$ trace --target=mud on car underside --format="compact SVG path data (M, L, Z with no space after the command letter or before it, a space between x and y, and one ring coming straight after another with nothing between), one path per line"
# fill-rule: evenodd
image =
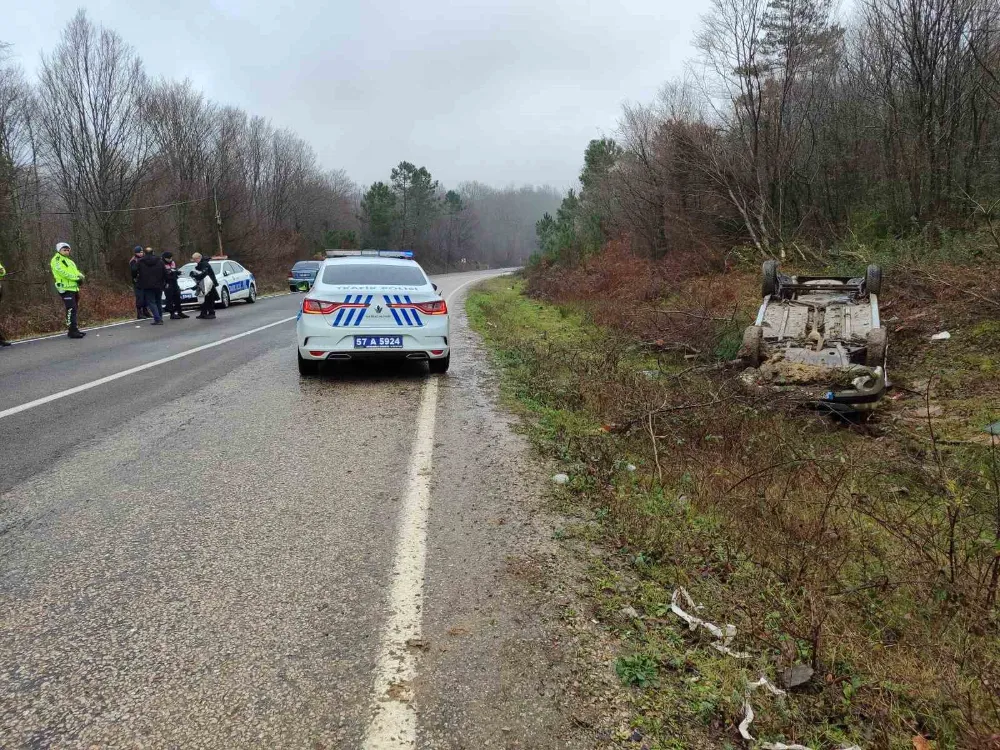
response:
M762 267L762 302L755 322L745 330L739 357L746 368L740 379L751 388L790 392L807 403L840 412L871 410L884 394L888 385L886 372L887 335L880 321L878 298L883 284L880 266L870 265L864 277L788 276L779 273L777 261L769 260Z

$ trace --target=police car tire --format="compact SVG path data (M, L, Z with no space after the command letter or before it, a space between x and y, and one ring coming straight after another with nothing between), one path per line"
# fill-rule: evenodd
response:
M248 295L245 301L249 304L252 304L256 302L257 296L257 292L255 284L250 284Z
M433 374L443 374L448 371L450 364L450 353L443 358L437 359L428 359L430 371Z
M220 293L220 305L222 309L227 309L230 305L230 296L228 288L223 287Z
M302 358L301 353L297 353L299 374L303 376L309 376L317 374L319 370L319 361L309 360Z

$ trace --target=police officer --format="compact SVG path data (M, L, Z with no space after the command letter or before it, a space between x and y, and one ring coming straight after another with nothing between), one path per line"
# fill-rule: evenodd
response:
M143 248L140 246L136 246L133 251L133 257L129 260L130 272L135 296L136 314L136 320L152 317L147 305L145 297L145 292L140 288L138 284L139 264L143 256Z
M66 309L66 319L69 338L78 339L83 338L86 334L78 329L78 304L80 284L86 276L77 269L75 263L70 259L71 249L69 243L61 242L56 244L56 253L50 263L56 287Z
M165 290L167 303L167 310L170 314L170 319L174 320L179 319L185 319L190 317L183 313L180 291L178 282L179 272L171 251L164 251L161 256L166 267L167 275L167 285Z
M0 302L2 302L3 294L3 280L7 274L4 267L0 262ZM0 332L0 347L5 347L10 346L10 342L5 337L1 329Z

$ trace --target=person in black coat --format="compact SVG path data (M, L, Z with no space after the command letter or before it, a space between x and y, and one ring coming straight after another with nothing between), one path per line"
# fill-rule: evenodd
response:
M130 272L134 290L136 310L136 319L142 319L152 317L145 304L145 296L143 291L138 284L138 278L139 264L143 256L143 250L141 246L135 246L133 253L133 257L129 260Z
M212 287L208 294L205 294L197 318L202 319L212 319L216 318L215 305L219 299L218 288L218 281L209 261L199 253L194 253L191 260L196 263L196 269L190 274L200 286L206 278L211 279Z
M156 255L152 248L146 248L142 258L138 263L137 286L143 291L144 303L147 309L151 312L154 319L152 325L163 325L161 300L164 288L167 282L167 274L164 261Z
M180 291L178 283L179 273L176 263L173 259L173 254L169 251L165 251L161 256L164 262L166 268L167 280L165 291L167 304L166 309L172 320L181 319L185 319L190 317L183 313L181 299Z

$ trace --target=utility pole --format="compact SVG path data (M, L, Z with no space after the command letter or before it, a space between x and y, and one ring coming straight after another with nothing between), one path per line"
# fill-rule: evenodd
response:
M221 214L219 208L216 189L213 186L213 197L215 209L215 216L217 233L218 255L222 256L224 255L222 239L222 227Z

